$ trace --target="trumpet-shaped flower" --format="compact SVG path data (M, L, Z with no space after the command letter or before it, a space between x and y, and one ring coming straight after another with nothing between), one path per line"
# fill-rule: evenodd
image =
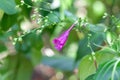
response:
M64 32L58 37L54 39L53 40L53 44L54 44L56 49L59 51L61 51L67 40L70 32L73 28L77 22L77 20L69 29Z

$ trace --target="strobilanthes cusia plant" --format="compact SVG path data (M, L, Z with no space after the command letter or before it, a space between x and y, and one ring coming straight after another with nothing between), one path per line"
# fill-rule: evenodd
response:
M53 38L53 43L55 47L58 51L61 51L65 44L68 38L70 32L77 23L79 21L76 21L76 22L72 24L72 25L69 29L65 31L58 37L54 39Z

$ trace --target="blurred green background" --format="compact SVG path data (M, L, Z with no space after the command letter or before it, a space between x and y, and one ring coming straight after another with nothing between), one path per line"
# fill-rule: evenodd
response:
M120 79L114 75L114 70L112 73L113 68L107 68L111 71L105 73L106 67L104 68L105 62L112 60L110 65L117 62L119 63L119 59L111 60L116 57L119 57L120 49L119 35L120 31L120 20L119 22L120 14L120 0L0 0L0 80L118 80ZM68 29L77 19L79 22L71 32L65 45L62 51L57 51L54 47L52 40L60 35L64 31ZM99 68L96 74L96 69L94 65L94 60L96 60L98 66L104 66ZM118 72L118 76L120 73L120 66L118 63L118 67L113 66ZM100 70L107 75L100 79L101 73L99 73ZM95 78L91 77L92 74L95 74ZM90 56L94 51L95 55ZM90 46L92 49L91 51ZM111 78L112 75L112 79Z

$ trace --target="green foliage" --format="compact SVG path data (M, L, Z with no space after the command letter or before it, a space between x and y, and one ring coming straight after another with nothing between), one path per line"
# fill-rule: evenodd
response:
M91 55L86 55L88 56L83 57L81 61L80 60L79 70L79 74L80 80L84 80L89 76L95 73L96 72L96 68L95 67L94 62ZM109 50L107 50L106 48L102 50L97 52L96 53L95 55L97 63L98 66L103 63L107 61L112 59L115 55L114 53L110 53L113 51Z
M91 25L93 24L89 24L85 27L89 28L87 29L95 33L101 33L105 32L105 31L107 27L103 24Z
M77 78L81 80L120 80L120 36L120 17L119 13L120 5L120 0L0 0L0 80L31 80L31 76L33 75L33 69L40 64L45 64L43 65L51 67L54 69L55 73L56 80L77 80ZM62 33L68 29L71 25L75 25L72 31L70 31L70 36L69 34L67 42L61 51L56 51L53 46L53 39L57 37ZM48 73L43 71L47 68L40 68L44 73L39 74L46 75ZM77 21L79 22L75 24L73 23ZM60 70L60 74L56 73ZM64 41L61 38L60 41Z
M0 25L1 29L1 30L6 31L7 30L15 24L16 24L17 20L17 16L19 15L14 14L16 15L12 15L4 14L3 17L2 21L0 23L1 27ZM6 25L6 23L7 23L7 24Z
M88 41L90 42L90 45L94 51L95 51L99 50L99 46L100 46L103 44L104 38L104 34L102 33L95 33L97 34L91 33L93 34L90 34L91 35L90 40L88 40L88 39L89 35L84 38L83 40L80 40L79 45L78 52L77 53L76 60L78 60L82 58L84 56L91 53L91 50L88 46ZM98 46L96 45L100 45ZM100 39L100 40L99 41L99 39Z
M0 47L0 52L5 51L7 49L5 45L1 43L0 44L1 44Z
M20 79L25 80L29 80L32 72L33 67L32 66L31 62L26 58L24 57L26 56L20 55L16 55L14 56L8 56L5 60L4 66L1 66L0 70L1 76L2 74L1 80L22 80ZM23 73L24 70L24 75Z
M100 66L97 71L94 77L95 79L93 80L110 80L108 79L115 80L119 80L120 78L118 75L120 75L120 63L119 58L115 59L112 59L107 62L106 62L101 65Z
M42 62L43 64L48 65L57 69L59 69L65 71L70 71L75 70L73 69L77 66L74 62L74 59L64 56L55 55L57 56L49 57L43 57Z
M44 22L45 22L44 25L47 26L54 25L59 22L61 21L59 17L60 17L60 14L59 13L54 11L54 12L49 13L45 19Z
M0 9L2 9L5 13L9 14L13 14L17 13L16 4L14 0L8 0L10 1L6 0L1 0L0 3Z

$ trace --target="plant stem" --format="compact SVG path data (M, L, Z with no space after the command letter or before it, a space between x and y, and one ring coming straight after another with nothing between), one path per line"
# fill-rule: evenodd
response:
M90 36L92 35L89 35L88 40L88 46L90 49L92 53L91 54L94 64L94 65L97 71L98 66L97 65L96 56L95 58L95 53L92 48L90 44Z
M76 20L68 30L69 31L71 31L73 28L78 22L78 19L77 22Z
M98 67L96 59L95 54L96 53L92 52L92 57L94 64L94 65L96 69L96 71Z

